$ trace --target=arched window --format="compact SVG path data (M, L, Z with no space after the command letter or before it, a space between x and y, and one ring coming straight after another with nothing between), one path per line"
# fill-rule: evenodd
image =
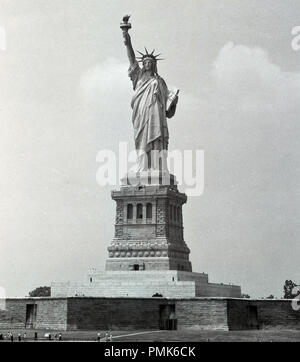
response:
M152 219L152 205L153 204L149 203L147 205L146 211L146 215L147 219Z
M132 204L128 204L127 207L127 218L128 220L132 220L133 218L133 206Z
M137 207L137 219L143 219L143 206L142 204L138 204Z

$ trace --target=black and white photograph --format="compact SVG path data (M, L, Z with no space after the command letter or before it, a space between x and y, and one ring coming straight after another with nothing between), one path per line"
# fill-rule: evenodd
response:
M102 357L138 359L170 357L199 358L197 346L221 342L300 342L300 142L300 1L293 0L0 0L0 342L11 346L42 342L55 346L67 342L99 342Z

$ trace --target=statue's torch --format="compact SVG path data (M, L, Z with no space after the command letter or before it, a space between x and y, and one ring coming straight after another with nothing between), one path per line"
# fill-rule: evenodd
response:
M130 24L129 22L130 16L129 15L125 16L124 15L123 22L121 24L120 28L121 28L124 34L129 32L128 31L132 28L131 22Z

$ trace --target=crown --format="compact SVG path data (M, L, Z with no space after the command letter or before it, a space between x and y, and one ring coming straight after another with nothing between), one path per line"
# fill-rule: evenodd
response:
M146 53L145 54L141 52L138 51L138 53L142 56L138 57L137 56L138 62L142 62L146 60L147 59L151 59L155 61L156 62L164 59L158 58L161 54L154 55L155 51L154 49L152 52L153 53L149 53L147 49L145 48Z

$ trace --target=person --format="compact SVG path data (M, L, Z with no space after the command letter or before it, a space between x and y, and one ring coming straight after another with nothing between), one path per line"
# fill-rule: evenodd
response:
M12 333L9 333L11 342L14 342L14 337Z
M21 334L19 332L18 337L18 341L21 342L22 338L21 339Z
M34 334L34 340L37 341L38 339L38 334L36 331Z
M25 331L23 337L24 341L25 341L27 337L27 333Z
M109 332L109 341L112 342L112 338L113 340L111 329Z
M109 334L110 333L106 332L105 337L105 342L108 342L109 340Z
M101 340L101 335L99 332L97 335L97 341L100 342Z
M62 334L60 332L58 336L59 341L62 341Z
M123 35L129 61L130 65L129 72L129 76L133 84L134 93L131 104L133 111L132 119L134 130L135 146L137 151L138 163L138 172L152 170L167 170L166 161L169 142L169 133L168 129L167 118L172 118L175 114L178 101L178 93L170 92L163 78L158 75L157 63L159 55L154 55L154 51L150 53L146 50L145 54L141 53L140 61L143 65L142 69L139 65L132 45L131 38L128 32L129 29L123 28ZM154 156L156 153L160 158Z

